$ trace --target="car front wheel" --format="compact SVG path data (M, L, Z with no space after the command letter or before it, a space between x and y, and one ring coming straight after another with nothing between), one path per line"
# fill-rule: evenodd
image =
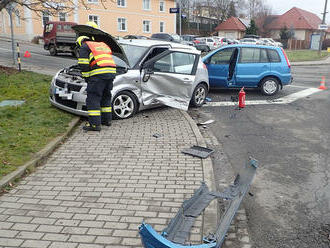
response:
M191 101L191 105L194 107L201 107L203 104L206 98L207 92L207 87L203 84L198 84L194 90Z
M114 98L112 104L113 114L114 118L119 119L124 119L132 117L137 111L138 109L137 99L133 93L126 91L125 91L118 93Z
M263 94L269 96L275 95L278 92L279 88L279 83L277 79L272 77L268 77L268 78L263 79L260 85L260 88Z

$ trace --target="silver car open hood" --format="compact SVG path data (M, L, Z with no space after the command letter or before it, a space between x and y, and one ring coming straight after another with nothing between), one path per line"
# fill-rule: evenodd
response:
M100 42L105 42L111 49L113 54L118 57L124 61L129 65L129 63L126 55L124 51L114 37L107 33L99 29L86 25L76 25L71 28L76 32L77 36L85 36L94 37L94 40Z

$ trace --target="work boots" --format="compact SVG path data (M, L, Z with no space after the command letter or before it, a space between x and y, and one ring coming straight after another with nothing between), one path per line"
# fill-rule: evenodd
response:
M111 121L102 121L101 123L102 125L110 127L111 125Z
M101 131L101 126L99 125L91 125L90 123L86 123L86 124L83 128L83 130L87 132L90 131Z

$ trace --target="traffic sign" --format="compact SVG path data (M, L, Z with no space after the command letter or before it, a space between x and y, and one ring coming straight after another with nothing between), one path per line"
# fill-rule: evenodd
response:
M180 12L180 8L170 8L169 11L171 13L179 13Z
M326 24L319 24L318 29L321 30L327 30L328 29L328 25Z

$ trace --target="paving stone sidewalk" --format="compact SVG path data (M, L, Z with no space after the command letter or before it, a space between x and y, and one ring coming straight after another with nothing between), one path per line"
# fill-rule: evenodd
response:
M174 216L184 199L190 197L194 190L198 188L203 178L202 160L180 153L181 149L195 145L197 140L192 128L182 112L167 107L143 112L130 119L114 122L110 128L106 127L99 133L83 133L79 127L70 138L53 153L44 165L38 167L37 171L23 179L14 189L0 197L0 247L36 247L41 248L92 247L142 247L138 233L138 227L143 220L153 226L158 233L167 225L169 220ZM202 236L202 217L199 217L193 228L189 243L200 243ZM155 133L163 135L158 138L152 137Z

